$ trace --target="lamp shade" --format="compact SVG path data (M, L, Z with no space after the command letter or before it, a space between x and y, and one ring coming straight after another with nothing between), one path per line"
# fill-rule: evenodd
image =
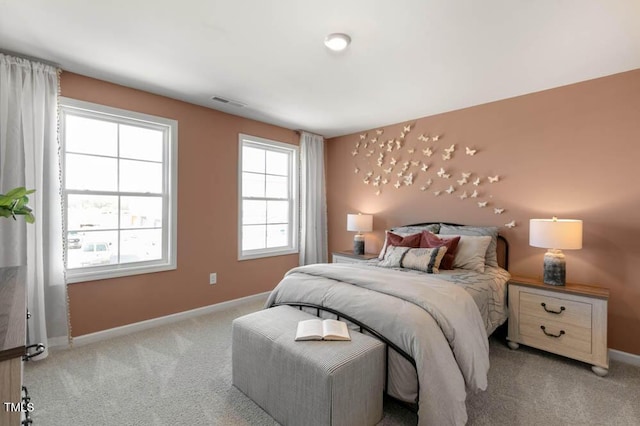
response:
M529 229L530 233L529 244L534 247L558 249L562 250L567 249L582 249L582 231L583 225L582 220L566 219L558 219L554 217L553 219L531 219Z
M365 214L347 214L347 231L366 232L372 232L372 226L373 216Z

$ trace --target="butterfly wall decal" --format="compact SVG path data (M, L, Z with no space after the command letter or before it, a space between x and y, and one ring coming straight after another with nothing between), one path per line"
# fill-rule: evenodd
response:
M410 154L413 154L415 152L415 148L411 148L406 151Z
M377 161L377 165L380 167L382 167L383 163L383 160L379 159Z
M435 196L439 196L441 193L441 192L439 189L438 191L434 191L433 193Z
M451 184L448 189L444 191L447 192L449 194L453 194L451 193L455 192L455 189Z
M409 125L404 126L403 131L407 133L410 132L411 128L411 127L410 123Z
M358 150L355 150L351 152L352 156L356 156L358 154Z
M370 179L368 178L364 178L363 181L364 184L368 184L370 183Z
M381 182L384 186L385 185L389 182L387 178L383 178Z
M376 196L379 196L381 193L382 192L378 189L375 193Z
M424 163L423 162L421 169L421 171L426 172L428 170L429 166L430 165L428 165Z
M377 131L376 129L376 134L378 135L382 135L384 131L383 129L378 129Z
M374 180L372 184L374 187L378 187L379 185L379 181Z
M395 140L396 145L396 149L398 149L398 150L402 148L402 144L401 140Z
M466 147L466 154L470 156L474 156L476 154L477 150L473 150L468 147Z
M373 144L377 143L378 139L379 138L375 137L373 138L369 141Z
M401 185L400 181L396 181L396 182L393 186L397 189L399 189Z
M444 168L441 167L437 173L437 176L442 178L446 172L444 169Z
M486 201L482 201L484 202L479 202L477 203L479 208L483 208L487 206L488 202Z
M421 134L418 138L418 140L425 142L428 142L429 141L429 137L424 135L425 134Z
M468 196L467 192L465 191L464 190L463 194L462 194L458 197L462 200L466 199Z
M500 208L494 208L494 214L499 215L497 214L502 214L505 210L506 209Z
M448 153L442 154L442 158L445 162L446 161L451 159L451 153L447 152Z
M397 159L393 157L392 157L390 161L390 164L394 166L396 165L397 161Z
M452 144L449 148L445 148L444 151L448 153L453 153L455 150L455 144Z
M360 141L357 141L355 145L355 147L357 150L360 146Z
M383 169L383 172L387 174L390 174L392 172L393 168L394 167L390 167L386 169Z
M510 229L515 227L516 225L516 224L515 220L512 220L512 221L504 225L505 227L510 228Z
M471 174L472 173L462 172L461 174L464 179L466 179L470 178Z
M472 194L469 196L472 198L477 198L479 194L477 190L474 190Z
M354 170L355 175L356 174L359 173L359 168L356 167Z
M431 136L431 139L435 142L436 142L440 139L442 135L434 135L436 136Z
M424 153L422 154L428 157L431 157L433 153L433 151L429 148L427 148L421 151Z
M360 135L360 140L364 140L367 136L367 133L363 134Z
M402 131L404 132L400 132L400 139L404 139L406 135L406 132Z
M371 177L373 174L373 172L371 171L367 172L366 175L367 177Z
M499 181L499 176L497 175L493 177L489 176L488 179L489 183L495 183Z
M387 148L387 152L392 152L393 150L393 145L388 145Z
M458 180L457 181L458 185L462 186L463 185L467 183L468 182L466 178L463 177L462 179Z
M411 164L411 166L417 166L415 167L419 166L420 162L421 161L413 161L412 159Z
M479 177L478 177L472 182L474 186L479 186L480 182L481 182L481 178Z

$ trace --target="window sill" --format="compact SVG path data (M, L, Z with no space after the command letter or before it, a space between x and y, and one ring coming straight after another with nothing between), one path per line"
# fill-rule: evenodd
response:
M124 277L159 272L178 269L175 263L164 263L162 264L129 266L117 265L108 269L105 267L88 270L68 270L66 274L66 282L69 284L92 281Z
M239 261L250 260L269 257L281 256L295 254L299 253L299 251L296 247L296 249L290 249L274 251L263 252L259 252L244 254L239 254L238 259Z

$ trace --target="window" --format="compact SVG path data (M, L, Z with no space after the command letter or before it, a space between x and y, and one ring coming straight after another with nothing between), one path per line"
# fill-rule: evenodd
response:
M297 156L298 148L295 146L256 137L240 134L239 139L239 255L239 260L294 253L298 251L298 247Z
M70 99L62 98L60 109L60 135L62 154L63 200L67 240L65 254L68 282L76 282L176 269L177 169L177 121Z

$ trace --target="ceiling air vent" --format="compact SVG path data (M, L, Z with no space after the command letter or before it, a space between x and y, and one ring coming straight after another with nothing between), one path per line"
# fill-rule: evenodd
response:
M217 96L213 96L211 99L214 101L224 104L233 105L231 106L240 107L244 107L247 105L237 101Z

